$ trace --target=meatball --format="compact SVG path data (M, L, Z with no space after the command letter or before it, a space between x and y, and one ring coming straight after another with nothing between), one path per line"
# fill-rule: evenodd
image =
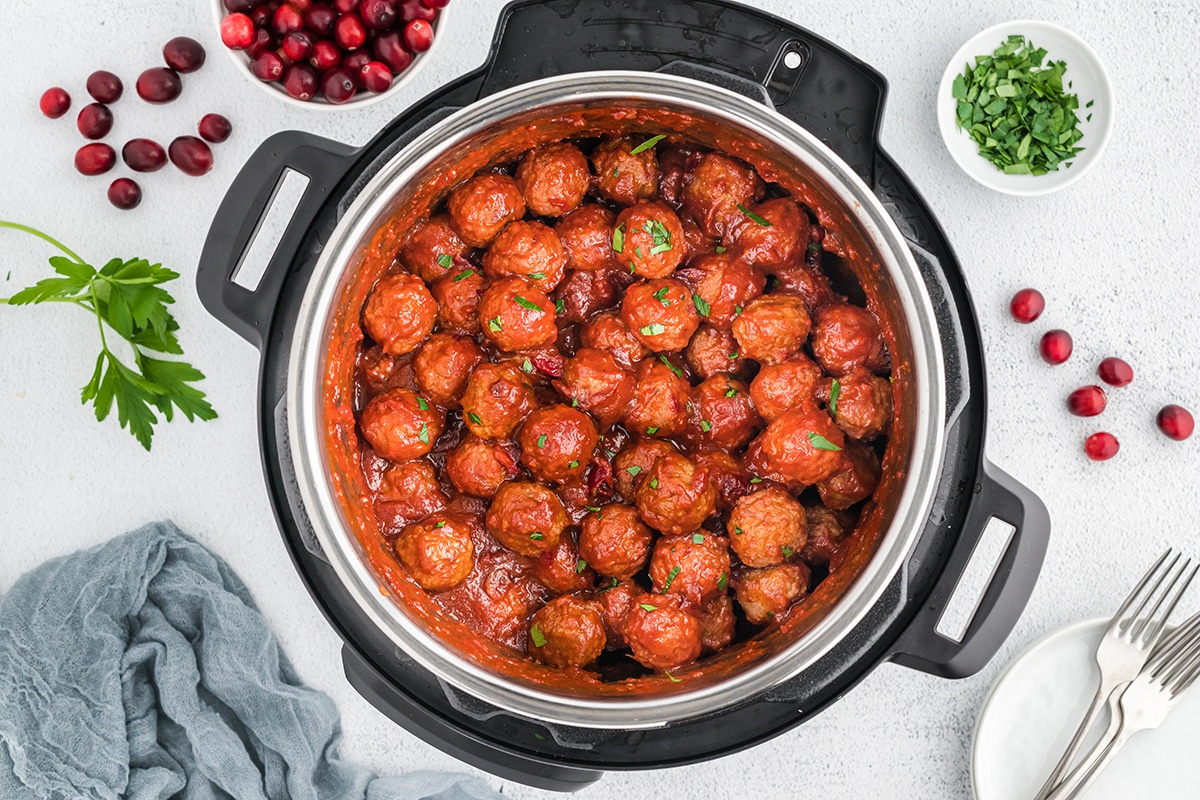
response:
M704 155L700 152L692 148L680 146L666 146L658 153L658 161L661 174L659 190L663 199L675 206L681 205L681 193L691 176L692 171Z
M669 442L653 438L637 438L628 446L619 452L613 461L615 488L620 495L630 501L634 499L636 486L655 463L664 455L678 452L676 448Z
M651 527L668 534L690 533L700 528L704 521L715 512L716 491L705 468L699 467L690 459L680 453L664 454L657 460L638 484L635 497L640 516Z
M748 621L754 624L766 624L782 615L797 601L806 596L811 573L809 568L802 563L790 562L785 564L762 569L749 570L739 576L735 583L736 598Z
M448 512L431 516L420 522L407 526L395 542L396 556L411 578L427 591L444 591L457 585L469 575L474 565L474 549L468 522L458 514Z
M554 598L532 616L529 632L529 654L539 661L553 667L583 667L595 660L603 652L606 642L605 627L601 613L594 602L585 601L570 595Z
M516 557L506 548L490 546L477 552L475 570L464 583L447 594L444 609L452 616L469 625L471 629L492 640L515 649L525 648L527 641L527 629L529 618L547 600L547 592L543 586L531 577L527 559Z
M601 612L604 620L609 648L625 647L624 630L629 614L634 605L634 599L642 594L642 589L631 581L619 582L615 577L608 582L599 591L597 596L601 606Z
M451 275L447 275L435 282L431 288L431 292L437 303L437 319L443 331L466 336L472 336L479 333L481 329L479 310L480 301L485 287L485 279L474 267L469 266Z
M845 452L844 467L821 481L817 485L822 502L828 507L835 510L843 510L871 496L877 488L881 478L881 468L878 456L870 447L852 441L847 443Z
M756 411L747 385L726 375L719 375L705 381L693 389L688 431L689 441L734 451L744 446L755 434L762 425L762 419Z
M764 274L748 263L735 259L730 252L719 254L708 254L695 259L681 275L692 285L697 299L694 304L700 307L706 321L721 329L728 329L746 306L763 294L766 281Z
M598 204L588 204L578 208L563 217L554 227L568 258L567 265L572 270L591 271L605 269L616 265L612 239L616 215L606 207Z
M795 488L811 485L824 480L845 467L844 436L826 413L809 400L794 407L772 422L749 446L746 456L746 463L750 470L759 476L787 484Z
M440 214L417 223L399 252L400 261L407 269L429 284L448 274L453 274L470 265L468 258L470 249L459 237L451 225L447 215Z
M780 294L772 294L758 298L747 305L732 325L732 332L739 345L739 352L742 357L756 360L765 364L778 364L797 353L805 343L809 333L810 319L802 300L793 296Z
M831 406L831 414L840 428L850 437L865 441L873 440L887 431L893 412L892 386L889 380L872 374L862 369L857 369L836 380L838 388L836 405L832 403L832 382L827 381L819 389L822 399Z
M813 355L826 371L835 376L847 375L858 366L874 373L885 373L889 368L889 360L878 322L868 309L844 304L823 306L814 313L812 340L811 344Z
M730 545L745 565L752 567L765 567L779 564L804 548L807 540L807 530L804 508L792 495L779 486L769 486L761 490L744 496L738 500L727 523Z
M557 546L568 520L565 509L557 496L548 488L540 484L524 481L503 483L497 491L486 516L486 529L499 541L513 551L525 556L536 557L543 552Z
M627 289L621 308L621 315L632 335L650 350L656 352L678 351L685 348L700 322L691 294L682 282L672 279L655 279L637 283Z
M457 408L472 370L485 360L485 356L471 339L446 333L435 333L422 345L413 362L416 383L432 402L447 408Z
M623 206L633 206L638 200L652 198L657 193L659 174L656 153L653 146L642 150L636 154L631 153L652 137L637 137L611 138L603 141L593 149L591 157L596 189L603 197Z
M432 331L437 318L437 305L423 281L416 276L401 273L383 276L374 286L363 310L363 327L366 333L381 346L384 353L391 355L401 355L414 351Z
M469 378L462 402L464 424L470 432L483 439L501 439L509 436L537 405L534 393L525 374L513 364L507 363L499 364L485 363L478 366Z
M502 483L515 477L520 471L515 448L511 444L484 440L468 433L446 456L445 467L446 474L455 488L461 493L484 498L492 498Z
M687 186L682 190L681 199L684 206L695 219L703 231L714 238L723 238L745 214L739 209L739 205L749 209L762 194L765 186L752 168L727 156L712 151L700 159Z
M620 287L615 277L615 270L605 269L593 271L571 271L565 280L558 286L553 295L558 308L558 319L570 322L584 322L598 312L616 306L620 299Z
M646 357L649 351L630 331L628 327L617 313L604 313L593 318L583 325L581 332L581 340L584 347L606 351L611 355L616 363L625 369L632 370L636 364Z
M408 461L426 455L445 428L445 415L410 389L398 388L373 398L361 412L360 425L364 437L379 456L394 462Z
M846 532L839 519L838 514L823 505L805 507L805 514L808 527L806 544L799 556L810 565L821 566L830 564L831 560L841 548Z
M677 594L694 606L699 606L721 593L721 584L728 579L730 567L729 544L725 538L704 532L664 536L658 539L650 560L649 573L655 592L662 594Z
M688 404L691 387L675 369L656 358L643 361L638 371L634 398L624 415L625 426L633 433L666 437L682 434L686 429L688 418Z
M598 417L603 427L607 428L620 419L633 399L636 383L632 375L617 364L611 355L601 350L582 348L565 363L562 380L554 383L557 390L565 397L576 402L579 407Z
M639 519L636 509L629 505L613 503L601 507L600 511L584 516L579 541L579 556L592 568L601 575L627 581L642 569L649 555L653 532Z
M445 508L449 500L441 488L431 464L423 459L391 465L384 471L376 497L376 515L381 518L385 517L394 521L414 522Z
M568 142L556 142L528 151L518 166L515 177L528 209L535 215L547 217L559 217L579 206L590 186L591 178L586 157L577 147Z
M507 224L520 219L525 215L526 207L519 187L511 177L493 173L484 173L470 178L452 192L447 202L447 209L451 224L465 243L473 247L487 247Z
M697 465L706 468L709 472L710 480L717 490L717 510L723 513L731 510L740 497L748 493L751 489L750 476L741 462L724 450L701 450L692 456Z
M767 271L799 263L809 240L809 221L797 202L790 198L777 198L762 202L750 209L755 215L770 224L764 225L747 215L735 217L729 235L741 258Z
M804 402L811 402L815 399L818 386L824 376L820 368L801 353L779 364L764 365L749 386L750 395L760 415L769 422L773 422L794 406Z
M683 610L678 600L671 596L643 594L634 598L624 628L624 635L635 659L645 667L656 670L670 670L694 661L701 653L700 625L694 616Z
M729 578L725 575L720 581L721 592L712 598L699 608L696 614L700 627L702 650L706 652L716 652L731 643L735 634L736 619L732 600L724 589Z
M823 305L845 303L845 298L835 293L830 286L827 277L818 270L805 265L776 268L772 272L777 281L776 292L797 296L803 301L810 314Z
M509 224L496 237L482 259L482 265L490 277L515 276L527 279L543 291L548 293L564 279L567 260L566 252L554 230L541 222L519 220Z
M555 304L541 291L532 284L520 278L503 278L492 283L484 292L480 302L479 314L484 335L499 348L510 352L528 349L555 342L557 335Z
M705 380L719 374L738 374L744 365L737 350L737 343L729 332L705 323L701 325L693 336L685 353L686 360L694 373Z
M687 254L684 261L688 263L703 255L714 253L717 241L702 231L697 223L689 216L685 214L681 219L684 232L684 240L687 246Z
M649 278L662 278L668 276L681 264L686 252L683 230L679 219L670 206L661 201L643 201L625 209L619 214L611 245L616 253L616 260L633 274Z
M395 387L391 384L401 372L401 358L385 354L379 346L375 345L366 349L361 353L358 363L359 374L369 390L371 394L377 394Z
M576 542L569 536L564 535L555 547L545 551L533 562L532 575L540 583L555 594L564 594L591 589L596 575L580 557Z
M527 466L536 478L542 481L559 483L581 481L587 464L596 448L599 438L595 425L586 413L563 403L539 408L530 413L521 428L518 439L521 450L521 462Z

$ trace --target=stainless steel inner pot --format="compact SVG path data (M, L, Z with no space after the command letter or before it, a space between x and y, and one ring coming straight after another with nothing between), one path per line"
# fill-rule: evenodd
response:
M751 698L805 670L838 643L874 605L901 568L926 521L941 466L945 396L942 355L932 305L910 251L890 217L863 181L835 154L805 130L758 102L706 83L667 74L615 71L571 74L528 83L483 99L436 123L393 156L354 199L321 252L299 312L289 364L287 415L289 444L307 514L326 556L363 612L400 649L443 680L498 707L526 717L569 726L623 729L651 728L708 714ZM904 421L901 434L892 436L884 469L895 476L892 488L878 503L880 534L864 563L829 608L786 641L770 640L741 668L711 680L698 680L627 695L598 695L554 689L475 662L410 614L368 561L343 503L356 502L354 492L332 473L326 434L328 393L340 391L329 374L328 351L347 298L379 231L402 209L463 160L486 149L498 134L524 129L534 141L543 125L574 110L610 106L636 113L678 112L711 123L835 204L849 235L867 245L856 260L874 310L894 332L893 359L907 366L896 375Z

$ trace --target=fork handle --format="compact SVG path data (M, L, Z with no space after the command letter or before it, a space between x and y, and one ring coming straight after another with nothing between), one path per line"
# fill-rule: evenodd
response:
M1046 781L1036 795L1034 800L1046 800L1061 781L1064 776L1069 770L1085 739L1103 709L1108 698L1113 694L1112 687L1102 683L1092 701L1084 717L1061 758L1050 773Z
M1115 756L1123 747L1137 730L1124 727L1116 737L1106 746L1098 759L1088 768L1082 779L1069 795L1064 795L1063 800L1075 800L1082 797ZM1084 770L1082 764L1079 771Z
M1122 692L1118 690L1111 693L1107 703L1110 713L1110 721L1106 730L1099 740L1074 769L1056 787L1046 800L1067 800L1082 795L1095 779L1099 772L1112 756L1124 745L1124 741L1117 742L1123 738L1128 739L1123 712L1120 706L1120 697Z

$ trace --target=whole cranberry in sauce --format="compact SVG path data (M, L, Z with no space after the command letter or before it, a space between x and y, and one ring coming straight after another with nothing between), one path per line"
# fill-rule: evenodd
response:
M1042 359L1052 365L1062 364L1070 358L1073 350L1073 342L1071 337L1065 330L1055 329L1044 334L1040 342L1039 349Z
M228 139L232 131L232 126L229 120L221 114L210 113L203 116L198 125L198 131L201 137L211 143L221 143Z
M226 16L220 24L220 34L222 42L227 48L239 50L249 47L255 40L255 23L250 17L242 13L233 13Z
M1183 441L1190 437L1194 430L1194 419L1191 413L1180 405L1170 404L1161 409L1156 417L1156 421L1159 428L1167 437L1177 441Z
M181 36L171 39L163 48L163 54L164 60L168 67L180 73L188 73L196 71L205 63L206 53L202 45L198 42L188 37Z
M100 103L92 103L82 108L77 118L77 128L86 139L101 139L109 133L113 124L113 116L108 107Z
M1116 455L1119 449L1119 442L1112 434L1105 432L1098 432L1088 437L1085 442L1084 447L1086 455L1093 461L1105 461Z
M1099 377L1107 384L1118 387L1123 387L1132 382L1134 375L1132 368L1128 363L1119 358L1110 357L1102 360L1098 368Z
M111 204L122 210L131 210L140 204L142 197L142 192L139 185L133 179L122 177L113 181L107 192L107 196Z
M148 102L156 104L162 104L170 102L177 98L182 90L182 83L177 73L173 70L159 67L147 69L137 78L136 89L139 97Z
M112 147L104 143L91 143L79 148L75 155L75 165L77 170L84 175L92 176L105 173L112 168L116 160L116 154Z
M1068 396L1067 403L1070 412L1078 416L1087 417L1097 416L1106 409L1106 394L1100 386L1091 385L1078 388Z
M212 168L213 160L211 150L205 142L198 138L190 136L181 136L173 140L168 147L168 154L172 163L187 175L198 176L205 174Z
M1027 288L1021 290L1014 295L1010 303L1010 313L1015 321L1025 324L1032 323L1041 315L1045 307L1045 300L1042 294L1035 289Z
M101 70L92 73L87 79L86 88L89 94L99 103L110 104L117 102L123 94L123 83L119 77L112 72Z
M165 149L155 141L145 138L135 138L125 144L121 154L124 161L133 171L145 173L153 172L162 168L167 163L167 155Z
M40 110L47 118L56 119L62 117L69 110L71 103L70 95L60 87L54 87L44 92L39 103Z

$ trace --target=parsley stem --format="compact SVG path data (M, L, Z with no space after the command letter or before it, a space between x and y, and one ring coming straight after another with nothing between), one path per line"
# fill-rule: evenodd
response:
M90 294L93 310L97 320L103 351L111 356L111 353L107 347L106 339L104 329L104 321L99 309L99 304L97 299L95 282L93 280L90 285Z
M85 263L81 257L56 239L34 228L17 223L4 220L0 220L0 227L6 227L26 232L44 240L57 248L69 256L77 263L81 264Z

